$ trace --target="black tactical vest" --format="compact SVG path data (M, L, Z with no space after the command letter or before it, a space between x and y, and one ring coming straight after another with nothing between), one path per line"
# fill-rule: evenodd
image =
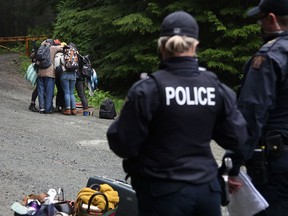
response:
M159 90L160 100L160 106L157 113L150 126L149 137L141 150L140 156L145 168L145 172L151 176L162 178L169 178L179 180L189 180L195 183L199 183L199 178L203 181L211 175L216 175L213 171L209 174L209 169L215 170L216 165L210 149L210 143L214 126L217 116L219 116L222 108L222 100L218 90L219 83L215 75L210 72L204 71L197 73L191 73L191 76L182 76L169 71L157 71L150 76L156 81Z

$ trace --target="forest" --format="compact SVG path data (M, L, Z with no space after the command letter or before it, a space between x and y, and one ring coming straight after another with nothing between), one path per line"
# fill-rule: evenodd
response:
M125 95L130 86L137 80L142 72L151 73L157 70L161 59L157 49L157 42L161 22L166 15L174 11L181 10L187 11L196 18L200 28L199 39L200 43L197 50L200 65L216 73L223 82L236 90L241 81L242 75L242 69L245 63L262 43L259 27L254 19L246 17L247 9L259 4L259 0L180 0L176 1L166 0L80 0L12 0L0 2L0 37L31 35L29 36L45 35L49 38L58 39L67 43L72 42L76 44L81 54L89 55L98 76L99 88L119 96Z

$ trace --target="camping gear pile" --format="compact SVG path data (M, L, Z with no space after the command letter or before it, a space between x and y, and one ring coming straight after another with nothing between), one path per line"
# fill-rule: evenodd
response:
M15 216L83 216L115 216L118 206L120 199L117 191L113 189L110 185L106 184L94 184L89 187L85 187L80 190L75 200L66 200L64 196L64 192L62 188L59 188L58 192L54 189L49 189L47 193L33 194L28 195L23 198L22 202L14 202L11 206Z

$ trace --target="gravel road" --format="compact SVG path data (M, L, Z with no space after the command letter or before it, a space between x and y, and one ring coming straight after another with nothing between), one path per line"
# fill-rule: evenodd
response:
M0 116L1 121L0 128L0 165L0 189L1 193L0 204L0 215L6 216L14 214L10 209L11 204L15 201L21 201L24 196L33 193L47 192L51 188L63 188L67 199L75 199L79 190L85 186L89 177L95 175L105 176L111 178L116 178L123 179L125 175L122 170L120 158L116 157L109 149L107 143L105 134L111 120L99 119L96 111L94 116L65 116L59 113L50 115L35 113L28 110L32 92L34 88L17 72L17 55L13 54L0 55L0 99L1 103Z
M10 208L13 202L17 201L21 201L24 196L33 193L47 192L51 188L63 188L67 199L75 199L78 191L85 186L89 177L97 175L115 179L124 179L125 175L122 170L121 159L114 155L109 149L106 138L106 130L113 120L109 120L99 119L97 109L93 116L65 116L58 113L50 115L35 113L28 110L32 92L34 88L21 76L17 70L18 54L6 54L0 56L0 100L1 104L0 113L1 124L0 125L0 187L0 216L14 215ZM213 150L215 154L218 161L223 152L220 148L213 144Z

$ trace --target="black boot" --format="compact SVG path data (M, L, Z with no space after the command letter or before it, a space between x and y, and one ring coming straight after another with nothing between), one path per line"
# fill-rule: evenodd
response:
M33 112L38 112L40 111L36 108L35 104L33 104L31 103L29 107L29 111L30 110Z

